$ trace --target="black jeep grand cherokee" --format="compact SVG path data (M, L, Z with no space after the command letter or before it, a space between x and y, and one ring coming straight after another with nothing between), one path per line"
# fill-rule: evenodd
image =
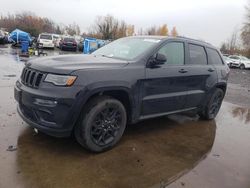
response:
M70 136L72 131L80 144L91 151L100 152L113 147L120 139L127 124L150 118L192 110L196 110L201 117L207 119L213 119L217 115L226 91L229 69L225 64L219 51L209 44L203 42L181 37L173 38L156 36L124 37L101 48L90 55L70 55L49 57L33 60L27 63L20 78L16 83L15 90L15 98L18 102L18 112L23 119L34 128L47 134L58 137Z

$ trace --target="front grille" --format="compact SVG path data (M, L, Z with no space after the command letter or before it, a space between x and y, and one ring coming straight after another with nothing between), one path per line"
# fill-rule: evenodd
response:
M21 80L24 85L35 88L38 88L42 80L45 75L45 74L36 70L32 69L26 67L26 68L23 69L21 76Z

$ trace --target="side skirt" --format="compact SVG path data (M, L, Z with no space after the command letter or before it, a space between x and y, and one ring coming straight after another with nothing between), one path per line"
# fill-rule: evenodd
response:
M188 108L174 111L161 113L147 115L141 116L140 115L139 120L142 120L152 118L163 116L177 113L188 111L193 110L198 108L196 107L191 107L193 108Z

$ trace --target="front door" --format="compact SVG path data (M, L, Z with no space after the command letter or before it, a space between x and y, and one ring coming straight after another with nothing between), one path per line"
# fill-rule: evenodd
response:
M170 112L177 111L183 108L185 104L186 100L186 95L187 93L185 83L185 54L185 44L182 42L174 41L170 41L160 48L158 52L166 56L167 60L164 64L159 66L150 68L146 68L146 78L143 83L142 101L141 116L154 115Z

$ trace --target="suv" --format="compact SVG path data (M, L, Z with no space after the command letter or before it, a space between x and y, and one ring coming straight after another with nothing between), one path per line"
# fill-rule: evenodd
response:
M229 64L228 64L230 68L233 67L239 68L241 69L245 69L250 68L250 59L247 58L243 56L233 55L229 56L229 57L231 61Z
M55 45L54 42L54 38L53 34L43 33L41 34L40 34L37 41L38 41L38 43L42 44L44 48L50 48L54 49Z
M101 48L89 55L63 55L32 60L26 64L22 72L21 77L15 84L15 98L18 102L18 111L21 117L30 125L37 130L56 137L64 137L69 136L73 133L80 144L91 151L101 152L111 148L119 141L127 124L135 123L141 120L187 111L194 110L202 117L209 120L215 118L219 110L226 91L229 68L225 64L219 51L209 44L204 42L179 37L175 38L156 36L136 36L119 39Z

